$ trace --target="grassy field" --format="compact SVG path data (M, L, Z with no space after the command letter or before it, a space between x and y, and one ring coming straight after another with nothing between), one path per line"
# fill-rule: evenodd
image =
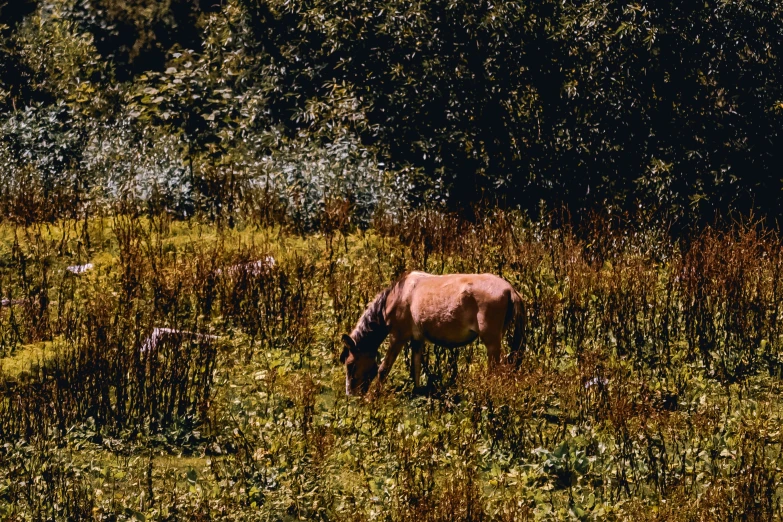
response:
M205 222L123 216L27 227L0 226L0 297L15 301L0 309L0 515L5 520L624 520L771 520L781 516L783 329L783 251L779 238L755 225L739 225L676 242L661 232L614 227L598 221L578 233L495 211L476 224L435 212L419 212L397 221L380 220L368 231L328 231L301 236L282 228L244 224L229 229ZM438 273L491 272L505 276L526 298L525 352L519 363L487 376L485 351L479 343L456 352L429 345L425 365L427 393L413 394L406 353L396 364L387 387L362 399L345 397L339 341L374 295L406 269ZM144 342L155 328L172 328L217 336L217 340L177 337L151 348ZM268 256L276 261L254 272L226 268ZM87 263L94 268L74 276L65 267Z

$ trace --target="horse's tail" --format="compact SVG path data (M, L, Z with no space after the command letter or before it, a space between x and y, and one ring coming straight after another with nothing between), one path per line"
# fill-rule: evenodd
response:
M509 297L509 305L507 309L506 319L505 323L508 330L513 324L513 330L509 339L509 360L517 364L520 362L523 350L524 332L526 325L526 316L523 297L512 287Z

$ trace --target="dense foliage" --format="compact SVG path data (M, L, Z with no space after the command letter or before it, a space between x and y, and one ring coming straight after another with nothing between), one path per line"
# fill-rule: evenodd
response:
M782 77L783 9L775 0L683 2L656 0L632 3L597 0L514 3L436 1L415 3L397 1L161 0L30 0L1 3L0 91L2 160L5 184L36 182L45 200L64 183L87 195L93 186L107 187L83 166L94 162L95 142L113 138L115 125L129 130L123 142L129 149L163 135L178 143L175 158L188 172L188 198L177 205L220 205L211 190L214 180L259 178L259 163L292 146L314 148L333 143L350 143L379 170L408 188L404 196L430 203L438 197L454 207L483 202L519 205L528 210L565 203L574 211L595 207L641 208L663 219L686 216L709 220L732 209L778 215L783 115ZM374 182L365 187L344 187L338 196L349 199L379 190ZM161 186L180 185L177 173L165 167L156 172Z

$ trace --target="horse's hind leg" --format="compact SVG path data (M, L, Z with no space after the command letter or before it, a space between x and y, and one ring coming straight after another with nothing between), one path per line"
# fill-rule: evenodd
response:
M488 307L479 312L477 319L479 330L479 335L487 350L488 360L488 369L492 369L499 364L502 348L502 339L503 325L505 317L505 309L499 310L495 307Z
M487 350L488 362L488 369L490 370L496 367L500 361L502 346L502 335L488 332L481 336L481 339Z
M420 387L421 371L424 341L420 341L412 340L410 344L411 350L411 373L414 383L414 391Z

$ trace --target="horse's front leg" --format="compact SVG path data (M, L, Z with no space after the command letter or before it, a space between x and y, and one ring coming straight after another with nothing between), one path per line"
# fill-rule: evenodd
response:
M410 344L411 348L411 372L414 383L414 390L416 390L420 387L421 371L424 342L420 341L412 340Z
M404 345L406 341L397 339L392 339L390 342L390 346L385 355L379 369L379 383L383 384L391 369L396 359Z

